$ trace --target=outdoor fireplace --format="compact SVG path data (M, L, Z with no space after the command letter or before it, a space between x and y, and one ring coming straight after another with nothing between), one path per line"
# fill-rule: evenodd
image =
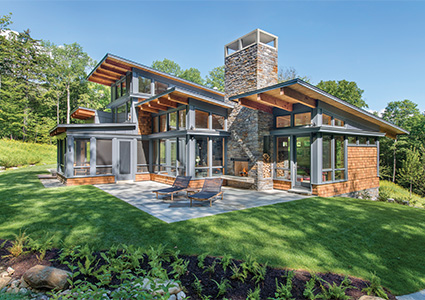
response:
M233 160L234 174L235 176L248 177L248 165L249 159L245 158L231 158L232 162Z

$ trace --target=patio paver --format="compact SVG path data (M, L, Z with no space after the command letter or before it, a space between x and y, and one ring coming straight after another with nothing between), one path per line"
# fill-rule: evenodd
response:
M186 192L175 195L173 203L168 196L161 197L157 200L155 195L150 191L170 186L152 181L145 181L143 182L94 185L104 191L136 207L165 222L170 223L219 214L233 211L291 201L312 197L288 193L288 192L277 190L259 192L259 191L223 187L224 195L224 200L218 199L213 202L213 206L209 208L209 202L193 202L193 207L189 207L189 201L186 197Z
M425 300L425 290L421 290L421 291L414 293L406 295L400 296L395 297L399 300Z

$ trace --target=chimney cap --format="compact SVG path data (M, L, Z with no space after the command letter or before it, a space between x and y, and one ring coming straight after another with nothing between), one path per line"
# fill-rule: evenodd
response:
M225 57L233 54L252 45L260 43L273 48L277 51L278 45L278 37L263 30L259 29L256 29L251 32L225 45Z

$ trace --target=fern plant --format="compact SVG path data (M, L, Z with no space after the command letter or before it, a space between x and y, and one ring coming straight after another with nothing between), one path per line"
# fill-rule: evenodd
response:
M371 276L370 281L370 285L362 290L362 291L367 293L367 295L375 295L382 298L387 299L388 299L388 297L381 284L381 279L375 274L377 273L372 273Z
M247 298L245 299L250 300L258 300L262 299L260 297L261 290L259 286L257 286L253 291L250 289L247 294Z
M315 274L313 274L310 280L306 282L304 292L303 290L303 295L306 299L310 300L314 300L318 298L315 294L316 289L315 288L317 278Z
M293 300L292 295L292 282L294 275L295 277L295 272L293 271L288 271L287 275L286 282L285 284L281 283L278 282L277 278L275 279L276 285L276 289L275 296L274 298L270 298L268 299L279 300Z
M213 280L216 284L218 289L217 298L225 294L226 293L228 288L231 287L229 283L229 280L227 279L222 278L219 284L217 281Z

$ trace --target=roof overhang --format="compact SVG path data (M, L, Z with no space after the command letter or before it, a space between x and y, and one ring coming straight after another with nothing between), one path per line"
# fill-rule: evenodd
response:
M78 107L71 112L71 118L83 120L86 120L94 117L95 115L95 110L93 109L86 108L82 107Z
M175 76L171 75L167 73L156 70L152 68L118 56L108 53L104 57L91 72L87 77L87 80L93 82L108 86L110 86L118 80L127 74L127 72L131 72L133 67L144 71L177 81L190 86L201 89L220 96L224 98L224 93L217 90L209 88Z
M176 87L171 87L173 88L168 89L162 93L151 97L146 99L139 98L139 102L135 105L140 107L141 111L152 113L157 113L160 111L165 111L171 108L176 108L179 104L188 105L189 103L189 98L194 99L214 105L219 106L225 108L231 108L234 106L232 104L210 98L193 92Z
M136 130L136 123L108 123L96 124L92 123L90 124L61 124L57 125L52 129L50 131L50 136L55 136L68 131L72 130L107 131L111 131L132 130Z
M391 138L396 138L397 135L408 134L409 132L364 110L348 103L310 84L299 79L294 79L289 81L284 82L271 86L246 93L230 97L229 100L238 102L241 105L252 109L261 110L267 112L272 113L274 107L288 111L292 111L294 103L300 103L309 107L313 108L317 107L317 100L321 101L344 111L371 123L378 125L381 131Z

